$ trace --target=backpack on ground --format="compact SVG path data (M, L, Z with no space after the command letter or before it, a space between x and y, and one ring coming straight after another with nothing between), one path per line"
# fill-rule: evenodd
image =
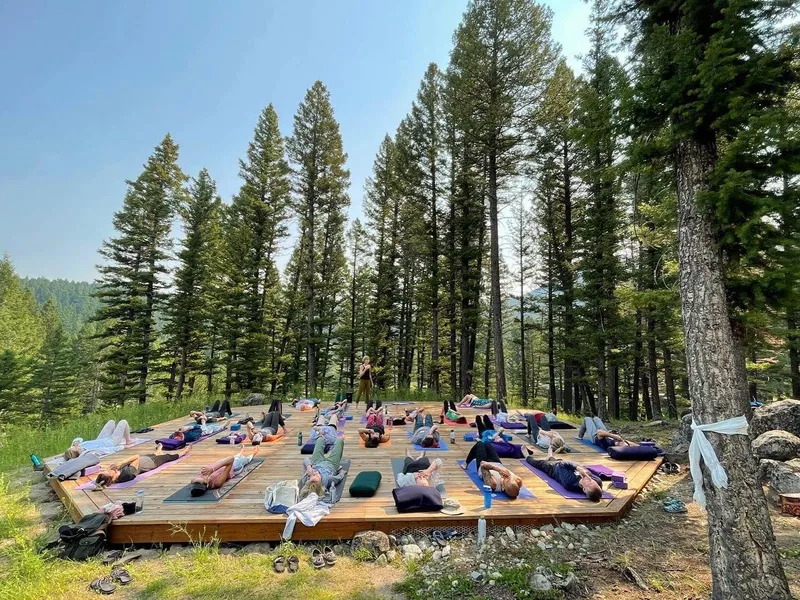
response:
M84 561L100 553L105 546L107 537L106 531L111 521L111 517L106 513L93 513L83 518L77 523L73 525L63 525L59 528L59 532L62 558L77 561Z

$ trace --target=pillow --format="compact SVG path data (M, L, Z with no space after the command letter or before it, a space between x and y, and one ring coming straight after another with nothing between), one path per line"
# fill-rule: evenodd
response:
M642 460L650 460L655 459L658 455L656 448L647 446L612 446L608 448L608 453L611 458L617 460L627 460L631 461Z
M437 489L425 486L414 485L394 489L392 493L396 507L399 513L418 512L437 512L441 510L443 506L440 492Z
M239 444L243 442L247 437L243 434L237 434L235 437L235 441L231 442L230 436L226 436L215 439L216 443L221 444Z
M374 496L380 484L382 477L381 473L377 471L363 471L358 474L349 489L350 495L354 497L370 497Z
M155 440L157 444L160 443L165 450L175 450L185 448L186 444L185 440L181 440L172 438L163 438Z
M311 441L307 442L302 446L301 450L301 454L313 454L314 449L316 441ZM332 448L332 444L326 444L324 451L327 454Z

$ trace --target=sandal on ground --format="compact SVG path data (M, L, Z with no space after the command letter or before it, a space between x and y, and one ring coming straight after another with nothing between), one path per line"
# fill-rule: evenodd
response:
M293 573L297 572L299 568L299 558L296 556L290 556L288 559L288 572Z
M134 560L140 559L143 555L141 551L135 551L125 555L118 561L114 564L114 568L120 567L126 565Z
M432 539L437 543L442 546L446 545L444 534L444 532L440 530L436 530L432 532Z
M336 564L337 560L336 556L332 549L328 546L323 547L323 557L327 566L332 566Z
M116 590L116 585L112 583L109 577L105 577L101 578L98 578L91 582L90 589L94 591L99 594L106 595L113 594Z
M663 507L666 512L675 514L686 513L687 509L685 503L675 498L671 498L664 502Z
M124 586L129 584L132 582L132 578L130 574L125 568L113 568L110 574L111 579L117 581L120 585Z
M322 553L319 548L314 548L312 552L311 560L314 568L319 569L323 568L325 565L325 561Z
M110 565L119 559L122 555L122 550L110 550L103 555L102 562L103 565Z
M277 573L284 573L286 566L285 568L286 561L284 556L277 556L273 561L273 570Z

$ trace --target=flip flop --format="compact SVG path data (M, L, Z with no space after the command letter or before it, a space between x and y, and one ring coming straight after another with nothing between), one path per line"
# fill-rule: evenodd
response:
M120 567L128 564L129 563L142 557L142 551L135 551L125 555L112 566L115 568Z
M116 589L116 585L112 583L109 577L105 577L101 578L98 578L91 582L90 589L99 594L104 595L109 595L114 593Z
M434 532L433 530L432 536L433 540L441 546L447 545L446 544L445 539L444 532L439 530L435 530Z
M273 568L276 573L283 573L285 570L285 556L277 556L273 561Z
M110 575L111 579L117 581L120 585L125 586L132 582L132 578L127 570L123 568L113 568Z
M323 557L327 566L332 566L336 564L337 560L336 556L332 549L328 546L323 547Z
M110 550L103 555L102 564L105 565L109 565L113 563L117 560L122 556L122 551L118 550Z
M319 548L314 548L312 552L311 560L314 568L319 569L323 568L325 565L325 561L322 553Z
M299 558L296 556L290 556L288 560L288 570L290 573L294 573L298 571L299 567Z

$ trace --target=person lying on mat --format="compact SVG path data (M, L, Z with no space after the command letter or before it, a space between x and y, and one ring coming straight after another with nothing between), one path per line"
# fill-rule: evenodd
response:
M321 501L331 484L335 485L344 478L344 473L339 473L344 449L344 439L337 439L327 457L325 455L325 440L321 437L316 440L312 456L304 460L304 472L299 482L300 487L299 500L306 498L310 493L315 493Z
M367 448L377 448L380 443L384 443L390 441L390 436L386 433L383 425L373 425L358 429L358 433L361 439L364 441Z
M203 425L197 424L179 427L174 433L169 436L174 439L182 440L187 443L195 442L203 436L212 435L221 431L227 428L227 420L214 423L207 423Z
M526 417L528 428L528 435L538 447L544 450L551 450L557 453L567 452L571 451L560 434L550 430L549 422L544 418L541 419L541 426L534 414L527 414Z
M502 435L503 429L497 430L488 415L477 415L475 421L481 441L484 442L500 441L504 439Z
M522 487L522 479L503 466L493 445L489 442L478 441L472 447L462 468L466 469L474 459L477 471L486 485L496 492L504 492L510 499L516 499Z
M464 396L458 406L465 408L472 407L483 407L491 404L491 400L487 399L481 399L477 396L473 394L469 393Z
M382 401L380 400L371 400L371 399L367 401L366 406L366 411L369 411L371 409L376 410L374 409L380 410L382 407Z
M319 404L319 399L298 399L296 398L292 400L291 405L292 406L301 411L310 411L315 409Z
M207 466L202 467L198 476L191 480L191 488L190 492L191 496L196 497L203 496L208 489L219 489L230 479L241 473L245 466L250 463L260 450L256 447L251 455L243 455L244 447L242 446L238 453L232 456L217 461Z
M368 408L365 414L366 419L365 423L367 427L378 426L384 427L385 423L385 416L387 412L385 408Z
M590 417L586 416L577 436L583 440L584 434L588 434L590 441L605 450L612 446L619 445L636 446L637 444L624 440L620 435L610 432L606 426L599 417Z
M508 409L506 405L502 400L498 402L493 400L491 404L491 412L496 422L503 423L510 422L514 420L509 417Z
M442 422L443 424L446 417L450 421L459 423L460 424L467 424L468 422L467 417L464 416L457 412L455 403L451 400L449 403L445 400L443 403L443 409L441 414Z
M434 425L431 414L426 414L423 422L423 409L419 410L415 418L414 431L411 438L411 443L424 447L440 447L440 435L438 429L439 425Z
M323 439L327 445L334 445L338 438L338 425L340 418L339 413L335 413L327 419L327 423L318 415L313 422L308 442L314 443L319 439Z
M112 464L99 472L95 480L96 487L101 488L116 483L123 483L134 480L139 475L154 470L166 463L174 461L190 452L193 447L189 446L176 453L164 453L160 443L155 453L139 455L134 455L119 463Z
M595 502L600 501L602 497L602 480L584 467L566 460L539 460L530 455L525 459L528 464L541 471L545 472L548 476L557 481L567 490L576 493L582 493Z
M221 404L219 400L216 400L210 411L206 412L202 411L190 411L190 415L198 424L213 423L223 418L227 415L232 415L232 413L229 401L226 398Z
M122 450L133 443L130 433L130 427L127 421L122 420L117 423L110 419L102 428L96 439L92 440L85 440L79 437L74 439L70 447L64 453L65 460L69 460L78 457L85 452L94 451L104 454L110 454Z
M254 445L258 445L272 436L276 436L281 429L284 436L287 432L284 419L281 414L276 411L266 413L262 413L262 420L257 423L247 422L247 439Z
M442 461L439 457L432 462L426 457L424 451L419 457L415 458L412 456L410 450L407 450L404 462L403 472L396 475L396 482L398 487L405 487L413 485L419 485L427 487L435 487L441 482L440 475L442 465Z

